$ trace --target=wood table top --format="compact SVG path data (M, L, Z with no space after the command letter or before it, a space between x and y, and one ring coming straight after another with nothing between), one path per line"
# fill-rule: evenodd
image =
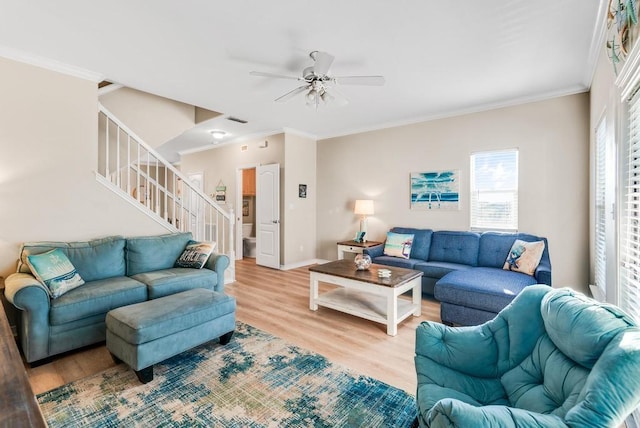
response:
M309 267L309 271L324 274L336 276L348 279L356 280L389 287L396 287L424 274L423 272L415 270L377 264L371 264L368 270L357 270L353 261L349 260L340 260ZM385 269L391 271L391 276L387 278L380 278L377 272L381 269Z

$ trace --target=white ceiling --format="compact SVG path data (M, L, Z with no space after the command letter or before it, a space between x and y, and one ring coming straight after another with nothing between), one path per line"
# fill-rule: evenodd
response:
M248 120L248 125L233 126L233 138L264 135L286 129L324 138L584 91L589 88L602 38L604 0L486 0L482 1L376 0L326 0L321 2L296 0L170 1L113 0L105 3L83 0L0 0L0 55L19 52L95 72L112 82ZM306 107L303 94L283 104L272 100L298 86L300 82L249 76L251 70L298 76L304 67L312 64L308 54L315 49L335 55L331 75L384 75L387 83L382 87L340 86L340 90L349 100L348 106L328 105L316 110ZM199 134L210 137L202 128Z

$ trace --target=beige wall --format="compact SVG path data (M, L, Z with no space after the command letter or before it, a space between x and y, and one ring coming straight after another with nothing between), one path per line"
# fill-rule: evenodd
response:
M285 133L285 174L283 195L284 199L285 220L283 224L284 230L284 255L283 264L287 267L293 267L313 263L316 257L316 204L317 196L316 173L316 141L312 139L303 137L289 133ZM299 184L307 184L307 198L299 198Z
M129 88L122 88L100 96L100 102L129 128L153 148L160 146L185 131L195 126L195 107L179 102Z
M352 213L355 199L374 199L376 212L368 221L369 239L383 240L387 230L394 226L409 226L435 229L469 230L469 154L478 151L513 148L519 148L519 227L521 231L548 237L553 270L554 286L570 286L585 292L589 273L589 232L588 228L589 194L589 94L578 94L544 101L371 132L318 141L318 207L317 212L318 258L336 259L336 241L352 238L358 228L358 218ZM459 168L461 178L460 189L461 199L459 211L428 212L409 210L409 173L414 172Z
M9 60L0 58L0 171L0 275L5 276L14 271L20 244L26 241L61 240L82 240L115 234L130 235L146 235L165 232L163 228L147 218L134 207L124 202L96 181L94 173L97 166L97 83Z

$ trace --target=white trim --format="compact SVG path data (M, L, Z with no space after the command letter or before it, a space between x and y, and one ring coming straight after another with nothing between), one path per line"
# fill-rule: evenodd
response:
M632 49L614 84L621 89L621 99L623 103L627 101L633 93L636 86L631 84L637 82L640 78L640 43L636 43Z
M112 83L112 84L105 86L101 88L98 88L98 97L100 97L107 94L115 91L120 89L124 87L124 86L125 85Z
M318 136L307 132L291 128L285 127L284 126L283 131L286 135L287 134L297 135L298 136L315 140L319 139L318 138Z
M605 43L606 37L606 27L607 1L600 1L600 6L596 18L593 35L591 41L587 62L585 69L584 83L590 88L595 74L600 53Z
M316 264L323 264L329 262L328 260L318 259L310 259L312 260L303 261L290 264L282 265L280 266L280 270L290 270Z
M177 228L155 213L147 208L146 205L142 204L138 201L132 198L126 193L103 176L97 171L95 171L96 180L114 192L116 195L136 208L147 216L155 221L166 229L171 232L178 232Z
M318 135L317 140L322 140L381 130L410 125L436 120L454 117L487 111L546 100L581 93L588 92L590 88L582 84L578 84L571 87L556 91L552 91L540 94L500 101L481 104L467 108L452 110L446 112L423 116L392 122L388 122L373 126L347 130L331 134L324 134Z
M13 48L0 45L0 57L2 57L42 68L71 76L91 81L98 83L104 79L104 75L99 73L64 63L48 58L43 57Z

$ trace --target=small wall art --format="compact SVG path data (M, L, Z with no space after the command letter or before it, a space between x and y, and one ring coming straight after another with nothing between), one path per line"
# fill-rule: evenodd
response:
M442 170L444 171L422 172L411 173L410 177L411 209L424 210L459 210L459 182L460 170Z
M299 198L306 198L307 196L307 185L305 184L299 184Z

